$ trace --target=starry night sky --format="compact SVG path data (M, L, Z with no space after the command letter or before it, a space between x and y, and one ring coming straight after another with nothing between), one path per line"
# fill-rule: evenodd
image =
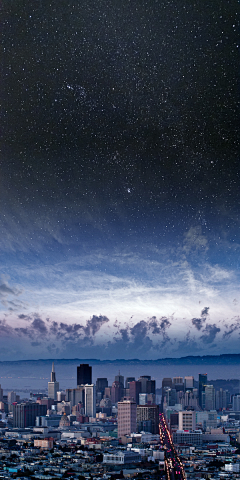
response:
M28 358L157 358L190 354L239 353L240 316L239 311L240 260L239 209L240 203L238 141L239 119L238 115L239 89L238 22L239 6L237 1L147 0L51 1L3 0L2 4L1 143L0 188L1 215L0 268L0 360Z

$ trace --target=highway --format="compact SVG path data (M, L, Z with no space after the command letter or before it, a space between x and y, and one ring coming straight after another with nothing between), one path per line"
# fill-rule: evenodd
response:
M183 465L175 449L164 415L160 413L159 422L159 429L160 439L161 443L165 450L165 468L167 477L167 480L186 480L186 475L184 471Z

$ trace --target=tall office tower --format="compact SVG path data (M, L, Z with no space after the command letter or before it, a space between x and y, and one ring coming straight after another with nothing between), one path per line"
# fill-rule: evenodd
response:
M1 383L0 385L0 401L3 401L3 389L1 387Z
M123 396L123 387L122 383L118 382L119 381L115 381L112 383L111 392L111 398L112 404L115 404L119 402Z
M172 379L170 378L163 378L162 383L162 390L166 387L172 388Z
M240 412L240 395L233 395L232 399L232 403L233 407L232 406L233 411L238 412Z
M45 416L47 412L47 406L45 405L41 405L37 403L33 403L27 402L26 403L16 404L13 405L13 427L16 428L24 428L32 426L35 426L36 417L41 416Z
M196 412L194 411L179 411L179 430L195 430L196 426Z
M215 402L215 389L213 385L206 385L205 388L205 409L208 410L214 410L215 408L216 403Z
M193 389L194 387L194 377L192 376L185 376L184 379L185 390Z
M140 376L138 379L138 380L141 384L141 393L153 393L151 392L147 392L147 382L151 380L151 376L146 375L144 376Z
M147 386L147 391L146 393L150 394L154 394L155 396L156 385L156 381L151 379L147 381L146 388Z
M108 386L108 379L106 378L97 378L96 383L96 392L101 392L103 396L105 388L109 387Z
M138 405L137 408L137 428L138 432L143 431L147 431L154 434L157 434L159 430L159 409L158 405Z
M85 391L85 415L91 417L96 417L96 388L94 384L88 385L87 383L84 387Z
M216 410L219 410L226 409L228 405L230 402L230 394L228 390L223 390L221 387L219 391L216 391Z
M59 390L59 382L56 381L56 376L54 368L54 361L52 364L51 380L52 381L48 382L48 398L53 398L51 399L57 400L57 393Z
M129 387L129 383L133 381L135 381L135 377L127 377L125 381L125 389L128 389Z
M173 385L178 384L183 384L183 377L177 376L179 377L173 377L172 381Z
M137 407L135 402L130 400L126 401L118 402L118 438L122 437L124 435L129 435L136 432L136 415Z
M120 371L119 369L119 374L115 376L115 382L119 382L122 386L123 389L124 387L124 376L120 375Z
M14 404L12 403L16 402L16 392L12 391L10 391L7 396L8 398L8 404Z
M165 387L163 393L162 399L162 403L164 406L174 406L177 402L177 393L175 389L173 388Z
M129 384L129 397L137 404L139 404L139 395L141 392L141 382L137 381L131 381Z
M79 364L81 365L77 367L77 384L78 386L87 384L90 385L92 384L92 367L87 364Z
M199 405L201 408L205 408L203 406L203 395L202 395L205 391L205 385L207 385L207 374L199 374L199 385L198 389L199 399Z
M66 389L66 400L67 402L71 402L71 406L74 406L78 404L78 403L82 403L84 406L85 396L85 387L83 386L79 386L76 388L70 389Z

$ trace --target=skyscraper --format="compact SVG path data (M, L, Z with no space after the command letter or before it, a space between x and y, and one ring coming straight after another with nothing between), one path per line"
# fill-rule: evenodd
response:
M127 400L127 401L118 402L118 436L119 438L123 436L124 435L129 435L132 433L136 432L136 409L137 407L135 402L130 400L131 401Z
M215 387L214 389L213 385L206 385L205 388L205 409L208 410L214 410L216 405L215 394Z
M96 390L97 392L101 392L104 393L105 388L108 387L108 379L106 378L97 378L96 383Z
M185 376L184 378L185 390L193 389L194 387L194 377L192 376Z
M124 376L120 374L120 370L119 369L119 374L115 376L115 382L119 382L122 386L123 389L124 387Z
M84 387L85 386L80 387L79 385L79 387L71 389L66 389L66 402L71 402L71 406L74 406L78 404L78 403L82 403L84 405L85 396Z
M131 381L129 384L129 397L137 404L139 404L139 395L141 392L141 382L137 381Z
M78 386L83 385L87 385L85 384L91 385L92 383L92 367L87 364L79 364L81 365L77 367L77 384Z
M35 421L37 416L45 416L47 412L47 406L45 405L40 405L39 403L35 403L25 402L27 403L15 404L13 406L13 427L16 428L25 428L31 426L35 426Z
M207 385L207 374L199 374L199 385L198 389L199 395L199 406L203 408L204 407L203 403L203 394L205 391L205 385Z
M119 381L115 381L112 383L111 392L111 398L112 404L115 404L120 401L123 396L123 387L122 383L118 382Z
M172 388L172 379L170 378L163 378L162 383L162 390L166 387Z
M148 381L152 380L151 379L151 376L145 375L138 377L138 382L142 383L141 384L141 393L152 393L147 391L147 385Z
M159 430L159 409L158 405L138 405L137 408L137 426L138 432L143 431L141 430L146 431L155 434L157 434Z
M135 381L135 377L127 377L125 381L125 388L128 389L129 387L129 383L133 381Z
M57 393L59 390L59 382L56 381L56 376L54 368L54 361L52 364L51 379L51 380L52 381L48 382L48 398L53 398L51 399L57 400Z
M88 385L89 384L85 384L84 391L85 389L85 415L91 417L96 417L96 388L94 384Z

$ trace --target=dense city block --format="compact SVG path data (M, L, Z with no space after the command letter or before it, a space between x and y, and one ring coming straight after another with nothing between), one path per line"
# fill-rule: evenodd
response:
M81 364L77 367L75 387L61 390L57 378L54 363L45 392L30 392L24 399L14 391L5 390L4 385L0 386L0 478L55 480L69 478L75 480L122 479L126 478L175 480L196 479L240 479L240 380L228 380L228 389L224 388L225 380L209 381L206 373L200 373L197 379L191 375L183 377L163 378L160 387L150 375L142 375L138 377L124 377L119 370L110 386L106 377L97 378L94 384L92 380L92 366L88 364Z

